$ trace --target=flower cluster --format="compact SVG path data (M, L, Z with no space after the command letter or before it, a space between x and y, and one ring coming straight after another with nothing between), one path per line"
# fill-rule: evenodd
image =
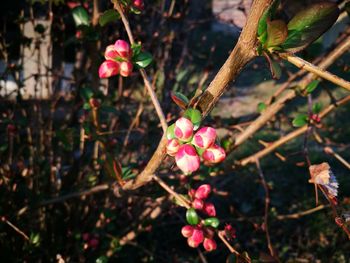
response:
M215 231L214 229L219 226L219 220L215 217L216 213L215 206L211 203L205 201L208 197L211 191L211 187L207 184L203 184L195 190L196 189L190 189L188 194L191 201L192 208L188 209L186 216L187 221L189 225L184 226L181 231L182 235L187 238L188 245L193 248L197 247L202 243L205 250L211 251L216 249L217 245L214 239ZM196 211L197 210L211 217L201 220L200 220Z
M204 161L210 164L215 164L224 160L226 156L225 150L216 144L215 145L216 135L216 130L211 127L203 127L194 133L196 127L191 120L185 117L181 117L174 124L169 127L170 132L167 135L168 140L167 145L167 154L174 156L178 167L186 174L190 174L200 168L200 155Z
M202 211L204 213L209 216L214 217L216 216L216 211L215 207L213 203L207 202L205 201L208 197L211 191L211 188L209 184L203 184L195 190L196 189L190 189L189 192L189 196L191 200L191 204L194 209Z
M193 248L199 247L198 246L203 242L203 246L206 251L210 251L215 250L217 246L216 242L213 238L215 234L215 232L212 228L201 225L196 226L186 225L181 230L182 235L186 238L187 238L188 245Z
M104 55L106 60L100 65L99 70L99 78L108 78L115 75L119 74L124 77L128 77L132 73L133 67L131 60L132 54L132 50L130 46L126 41L122 40L117 40L114 45L109 45L106 49Z

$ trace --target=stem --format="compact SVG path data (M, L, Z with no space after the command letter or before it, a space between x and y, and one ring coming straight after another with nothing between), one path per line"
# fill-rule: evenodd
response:
M325 79L341 87L350 91L350 82L347 81L323 69L298 57L291 54L286 54L282 53L284 54L278 54L280 57L284 59L293 64L299 68L304 69L310 72L315 74L320 77Z
M139 69L145 85L150 96L152 102L154 106L161 124L164 133L165 132L166 132L168 126L167 125L166 119L157 97L154 91L154 88L150 81L148 76L145 70L143 69ZM131 45L135 44L134 38L131 30L129 22L122 9L120 5L118 0L113 0L114 6L114 7L120 15L126 31Z
M264 176L263 172L260 165L259 159L256 159L256 167L257 167L261 182L261 183L263 186L265 193L265 201L264 220L264 228L269 251L271 256L277 260L278 261L279 261L275 253L274 249L272 245L270 236L269 231L268 216L270 201L269 188Z

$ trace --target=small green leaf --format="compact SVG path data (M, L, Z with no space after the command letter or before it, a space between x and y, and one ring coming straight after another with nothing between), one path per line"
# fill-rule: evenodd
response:
M95 262L98 263L107 263L108 261L108 257L106 256L99 256L101 257L97 258Z
M190 108L186 110L184 114L184 117L190 119L194 126L194 130L197 130L199 127L201 123L202 117L201 112L199 110L191 108Z
M308 120L308 116L305 114L299 114L294 118L292 123L294 127L301 127L307 124Z
M314 80L308 84L305 89L308 94L312 93L317 87L320 82L320 80Z
M263 35L266 32L267 28L267 21L271 19L274 15L280 2L279 0L274 0L270 7L265 10L260 19L258 24L258 28L257 32L259 37ZM262 43L264 43L263 41Z
M210 226L214 228L217 228L218 227L220 223L218 219L219 218L213 217L211 217L204 220L204 225L206 226Z
M134 58L138 56L140 54L142 47L143 46L139 43L135 43L131 45L131 48L133 52L132 51L133 57L133 61L134 59Z
M260 102L260 104L259 102L257 108L259 113L263 112L267 107L265 103L264 102Z
M36 246L40 245L40 234L38 233L34 234L36 233L31 233L30 238L29 240L32 245Z
M280 66L276 61L272 60L270 62L270 68L272 76L275 79L280 79L281 75L282 75L282 70Z
M275 20L273 21L268 21L267 24L267 32L266 47L272 47L277 46L283 43L286 39L288 35L288 29L286 23L282 20Z
M183 94L179 92L176 92L172 91L171 93L171 97L172 99L180 108L185 109L186 109L186 108L189 103L189 99Z
M167 139L169 140L175 138L174 130L175 128L175 123L169 126L168 127L166 133Z
M87 11L81 6L77 6L79 7L75 7L72 11L73 18L77 27L82 25L89 26L89 17Z
M89 99L93 97L94 94L92 89L88 87L83 87L83 89L82 87L80 91L80 95L85 101L89 101Z
M288 36L286 40L282 45L283 49L289 52L297 52L302 50L308 46L311 43L317 39L334 24L337 19L339 15L339 10L337 4L328 2L323 2L321 3L317 3L310 6L297 13L288 23Z
M142 52L137 55L137 56L133 58L134 60L134 62L138 67L143 68L147 67L148 65L152 63L153 59L152 55L148 52Z
M99 17L99 23L101 27L102 27L110 23L117 21L120 17L119 13L115 10L114 9L110 9L106 11Z
M321 111L323 106L322 103L318 102L314 104L313 104L312 108L312 112L315 114L319 114Z
M197 225L199 223L199 219L198 215L195 210L194 208L189 208L186 213L186 218L187 222L191 225Z

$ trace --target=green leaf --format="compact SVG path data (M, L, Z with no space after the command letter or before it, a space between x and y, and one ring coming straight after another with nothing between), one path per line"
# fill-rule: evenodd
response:
M99 17L99 23L101 27L102 27L110 23L117 21L120 17L119 13L115 10L114 9L110 9L106 11Z
M308 84L305 88L306 92L309 94L313 92L317 87L320 82L320 80L314 80Z
M106 256L99 256L101 257L97 258L95 262L98 263L107 263L108 261L108 257Z
M131 48L133 52L132 51L133 57L133 61L134 59L134 58L140 54L142 47L143 46L139 43L135 43L131 45Z
M280 2L279 0L275 0L271 5L270 7L265 10L260 19L258 24L258 28L257 32L259 37L261 36L266 32L267 28L267 21L271 19L274 15ZM263 41L262 43L264 43Z
M267 24L267 32L266 47L272 47L277 46L283 43L286 39L288 35L288 29L286 23L282 20L275 20L273 21L268 21Z
M40 234L38 233L31 233L29 240L32 245L36 246L40 245Z
M218 219L219 218L213 217L211 217L204 220L204 225L206 226L210 226L214 228L217 228L218 227L220 223Z
M319 114L321 111L323 106L322 103L318 102L314 104L313 104L312 108L312 112L315 114Z
M77 6L79 7L75 7L72 11L73 18L77 27L82 25L89 26L89 17L87 11L81 6Z
M288 36L286 40L282 45L283 49L289 52L296 52L300 51L305 48L311 43L317 39L334 24L337 19L339 15L339 10L336 4L327 2L323 2L321 3L317 3L310 6L297 13L290 21L288 24Z
M171 93L171 97L172 99L180 108L185 109L186 109L186 108L189 103L189 99L183 94L179 92L176 92L172 91Z
M175 128L175 123L169 126L168 127L166 133L167 139L169 140L175 138L174 130Z
M305 114L299 114L294 118L292 123L294 127L301 127L307 124L308 120L308 116Z
M187 222L191 225L197 225L199 223L199 219L198 215L195 210L194 208L189 208L186 213L186 218Z
M147 67L148 65L152 63L153 59L152 55L148 52L142 52L137 55L137 56L133 58L134 60L134 62L138 67L143 68Z
M259 113L263 112L267 107L265 103L264 102L260 102L260 104L259 102L257 108Z
M282 70L279 64L275 61L271 60L270 67L270 71L271 69L272 76L274 79L278 79L280 78L282 74Z
M89 101L89 99L93 97L94 94L92 89L88 87L83 87L83 89L82 87L80 91L80 95L85 101Z
M199 110L191 108L190 108L186 110L184 114L184 117L190 119L194 126L194 130L197 130L199 127L201 123L202 117L201 112Z

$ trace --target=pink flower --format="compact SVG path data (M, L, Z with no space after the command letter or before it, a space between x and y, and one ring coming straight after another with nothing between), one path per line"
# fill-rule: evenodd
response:
M211 163L218 163L222 161L226 158L226 154L224 150L224 149L217 145L214 145L204 151L202 155L203 159Z
M120 63L120 75L124 77L128 77L132 72L133 68L133 64L129 61L124 61Z
M132 51L130 47L129 43L123 40L117 40L114 45L114 48L116 52L117 52L120 57L125 58L130 58L132 54Z
M189 141L191 138L193 133L193 129L194 127L192 123L189 119L182 117L175 122L175 124L174 133L176 137L182 141Z
M183 227L182 226L181 233L185 238L187 238L191 237L194 231L194 227L190 225L187 225Z
M104 56L106 60L110 60L114 61L119 55L119 54L115 49L114 45L110 45L108 46L107 46L105 51Z
M167 154L171 156L175 156L178 151L180 147L180 144L178 140L176 139L170 139L169 141L168 139L167 146Z
M99 77L102 78L107 78L118 74L119 72L119 63L114 61L108 60L106 60L100 65L99 70Z
M199 228L194 228L192 235L188 239L188 244L189 246L194 248L199 246L199 244L203 242L204 238L204 234L202 230Z
M197 210L199 210L203 209L204 203L204 201L200 199L195 199L192 203L192 207Z
M215 207L213 203L208 203L210 202L206 203L205 202L204 207L203 209L206 214L211 217L215 217L216 215L216 211Z
M203 244L204 249L207 251L212 251L216 249L217 247L217 245L215 241L216 240L205 238Z
M176 163L179 168L180 169L186 174L190 174L195 171L199 169L200 165L200 159L196 151L193 146L185 144L185 145L180 146L179 150L175 156Z
M196 190L195 194L195 198L200 199L206 199L209 195L211 191L211 186L208 184L204 184L202 185Z
M216 135L216 131L214 128L208 127L203 127L197 131L192 140L192 144L200 148L206 149L213 145L215 143Z
M134 0L133 2L133 6L140 10L143 10L144 8L144 4L143 0Z

